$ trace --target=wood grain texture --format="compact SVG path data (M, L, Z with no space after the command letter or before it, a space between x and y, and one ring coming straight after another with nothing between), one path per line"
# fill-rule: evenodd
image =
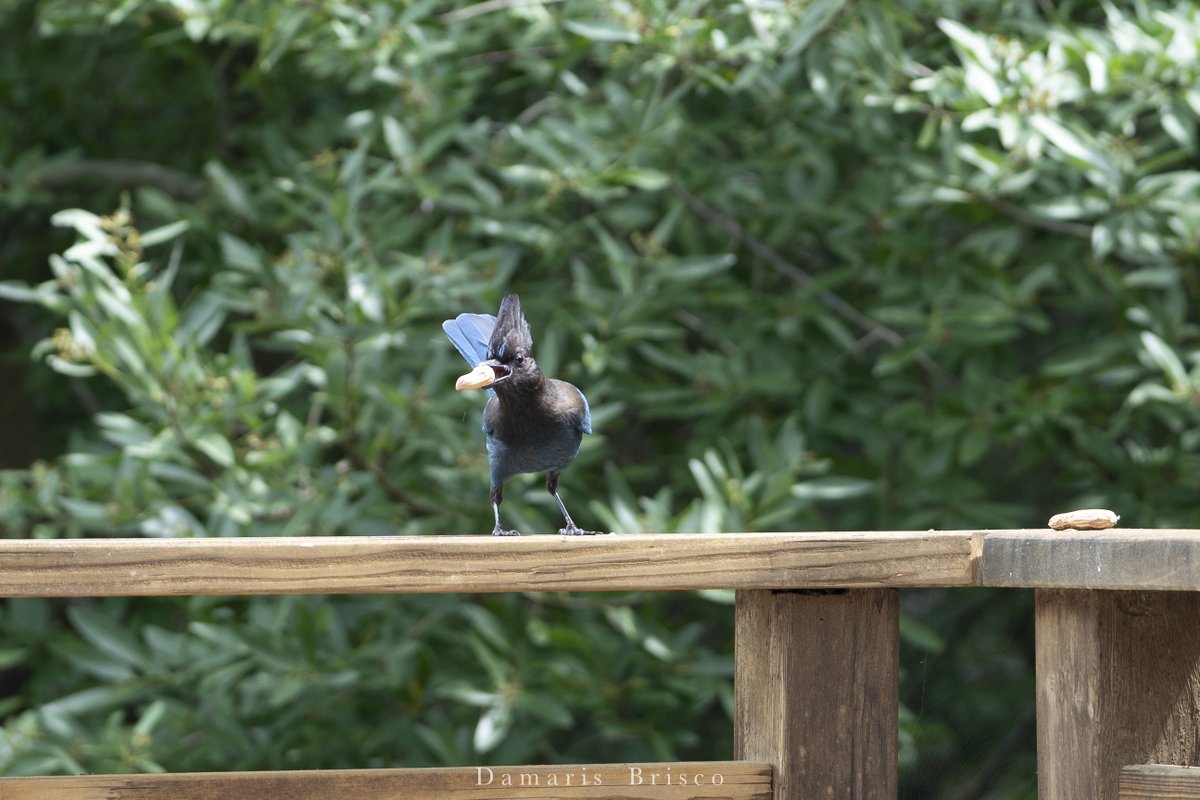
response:
M1102 591L1042 589L1036 591L1037 734L1039 797L1045 800L1112 800L1117 798L1121 765L1154 763L1200 766L1200 592Z
M1200 591L1200 530L1118 530L1095 532L1036 530L991 531L613 535L592 537L531 536L507 538L482 536L31 540L0 540L0 596L203 595L559 591L916 587L984 584L989 586L1183 590Z
M892 533L770 533L766 534L549 536L498 537L482 536L0 540L0 596L210 595L645 590L819 587L952 586L973 584L979 543L974 532L896 532Z
M899 649L899 592L894 589L824 591L738 591L735 612L735 758L771 763L774 772L777 800L809 800L819 798L894 800L897 795L897 749Z
M7 800L402 800L553 800L557 798L582 800L772 800L771 774L768 765L739 762L677 762L672 763L401 769L64 776L36 778L0 778L0 798Z
M1119 800L1200 800L1200 768L1194 767L1159 765L1130 765L1122 768L1119 780Z
M984 537L979 573L980 584L1001 587L1123 589L1200 590L1200 530L1115 529L1108 531L989 531Z

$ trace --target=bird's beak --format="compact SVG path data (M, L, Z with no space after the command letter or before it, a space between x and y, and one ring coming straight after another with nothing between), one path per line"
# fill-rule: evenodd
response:
M478 363L472 371L459 377L456 382L455 387L457 391L486 388L502 381L509 377L511 370L494 360Z

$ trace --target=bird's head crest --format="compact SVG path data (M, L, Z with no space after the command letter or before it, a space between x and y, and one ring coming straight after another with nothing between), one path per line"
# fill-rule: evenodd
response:
M497 317L496 324L489 341L488 352L489 356L503 361L519 353L528 354L532 351L533 343L529 326L522 312L518 295L510 294L503 299Z

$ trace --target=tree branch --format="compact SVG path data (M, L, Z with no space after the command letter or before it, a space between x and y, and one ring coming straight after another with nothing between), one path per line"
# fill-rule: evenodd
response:
M206 182L181 171L150 162L93 160L84 159L55 166L34 174L34 178L38 184L50 189L63 188L82 183L102 183L114 185L122 189L142 186L153 186L178 199L188 199L201 194L207 186Z
M975 195L978 201L1006 215L1023 224L1057 233L1073 236L1090 240L1092 235L1093 227L1085 224L1038 216L1004 199Z
M733 219L705 203L676 182L675 187L680 196L693 212L708 222L725 231L743 243L752 253L772 266L780 273L790 278L802 286L816 290L816 295L824 305L847 321L861 329L864 334L864 341L877 340L892 348L899 348L906 343L905 337L893 329L874 320L828 289L817 288L816 281L808 271L785 258L764 242L751 234ZM937 372L937 364L928 355L921 353L914 358L930 375ZM812 265L818 265L818 260L804 253L805 260Z

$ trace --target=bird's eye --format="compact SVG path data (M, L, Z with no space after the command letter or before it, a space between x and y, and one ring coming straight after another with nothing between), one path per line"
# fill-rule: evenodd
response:
M524 356L520 354L517 354L514 359L515 364L520 365L524 364Z

